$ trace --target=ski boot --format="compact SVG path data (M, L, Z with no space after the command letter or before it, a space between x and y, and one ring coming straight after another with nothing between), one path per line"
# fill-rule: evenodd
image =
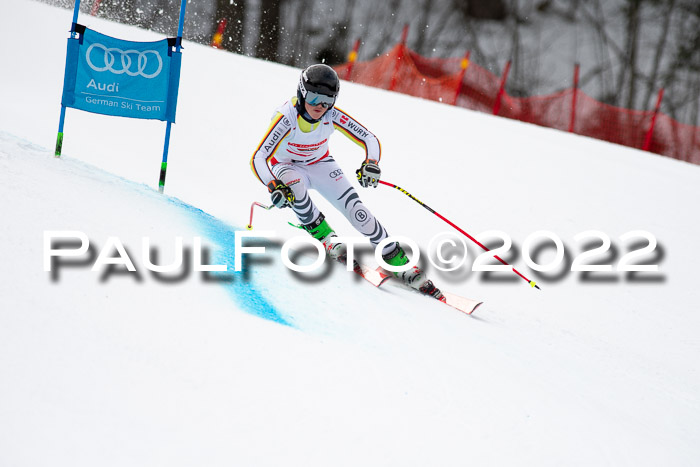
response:
M326 221L324 215L320 214L316 221L302 226L310 235L321 242L329 258L342 263L345 264L347 260L347 248L345 244L341 243L334 243L334 238L338 237Z
M412 268L401 272L392 272L393 275L404 282L404 284L414 289L423 294L437 299L442 300L443 296L440 290L428 279L423 271L415 265ZM409 260L404 251L397 242L395 249L383 256L383 260L388 264L394 266L402 266L408 263Z

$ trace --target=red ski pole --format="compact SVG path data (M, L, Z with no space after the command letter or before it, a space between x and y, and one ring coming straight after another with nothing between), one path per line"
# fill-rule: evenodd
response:
M490 250L468 233L434 210L405 190L394 184L379 179L379 183L396 189L402 192L448 224L464 235L488 253ZM497 255L493 255L493 257L505 265L511 267L513 272L529 283L531 287L534 287L541 290L539 286L535 282L530 280Z
M252 230L253 227L252 224L254 209L255 206L258 206L266 210L269 210L276 206L273 205L267 206L256 201L251 204L249 224L246 226L247 230Z

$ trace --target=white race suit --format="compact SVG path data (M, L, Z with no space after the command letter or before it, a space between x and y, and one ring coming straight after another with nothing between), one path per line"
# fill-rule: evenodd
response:
M350 181L355 177L347 177L330 154L328 142L330 135L337 129L351 140L365 149L365 158L377 161L381 159L381 147L377 137L343 111L335 107L326 112L317 123L311 124L300 116L295 106L295 97L277 109L267 133L251 159L251 168L260 181L265 185L274 179L280 180L291 188L296 198L292 208L300 222L305 225L316 221L320 213L307 190L314 189L330 202L336 209L343 213L356 230L369 239L374 246L389 236L386 230L362 202ZM384 246L384 253L394 248L394 242Z

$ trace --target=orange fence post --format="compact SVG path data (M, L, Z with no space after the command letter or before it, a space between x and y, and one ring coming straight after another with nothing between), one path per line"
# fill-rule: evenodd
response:
M499 90L494 105L493 111L493 115L498 115L499 109L500 111L502 97L504 93L505 85L509 72L511 65L511 61L509 60L506 65L501 81Z
M402 32L402 36L395 65L390 84L389 90L392 91L395 89L396 82L398 77L398 73L401 61L403 57L406 42L408 33L408 24L405 24Z
M464 76L469 65L470 51L467 51L464 57L461 62L461 70L459 75L459 79L456 87L455 94L453 102L453 105L457 105L458 98L461 92L463 86L463 82Z
M645 140L642 149L648 151L651 145L652 136L655 124L656 119L659 111L663 96L664 92L664 88L661 88L659 92L656 105L650 124L650 126L646 134Z
M222 47L223 36L227 23L227 18L222 18L218 23L218 27L216 32L213 36L211 42L211 47L217 48L221 49Z
M572 96L572 105L570 123L568 132L574 132L577 99L579 80L580 65L576 62L574 69L573 93Z
M355 42L352 51L348 54L348 60L349 64L344 78L346 80L350 80L352 73L354 65L357 59L360 42L359 37Z

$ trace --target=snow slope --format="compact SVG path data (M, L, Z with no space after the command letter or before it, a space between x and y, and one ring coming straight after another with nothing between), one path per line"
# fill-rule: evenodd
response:
M538 292L509 272L495 277L469 270L471 262L449 275L426 265L435 281L451 291L487 301L473 318L391 285L375 290L333 264L309 277L292 274L279 260L279 245L300 233L289 227L290 213L257 211L254 231L275 230L267 255L235 274L233 237L247 225L250 202L268 200L247 165L274 108L292 94L299 71L185 43L177 123L173 128L165 197L156 192L164 123L109 118L68 109L62 159L53 158L70 12L23 0L12 3L0 20L2 71L0 126L0 239L0 465L416 465L696 465L700 459L700 377L696 360L700 350L697 283L700 168L651 154L344 82L339 103L382 139L384 179L401 186L472 234L496 229L509 234L515 247L503 256L543 288ZM661 271L633 276L620 272L584 274L566 271L583 246L573 236L592 229L604 232L613 240L613 255L596 257L602 263L616 264L631 247L619 235L641 229L655 235L659 247L641 260L658 264ZM359 193L392 234L410 236L426 254L430 238L451 228L396 190L384 187ZM211 264L227 264L227 274L203 275L185 267L183 274L155 275L145 269L141 241L148 236L161 264L172 260L176 237L182 237L190 263L200 236ZM44 231L77 230L87 234L93 249L80 263L53 273L43 271ZM554 232L566 245L566 266L552 274L537 274L519 256L526 238L540 229ZM111 236L121 239L138 272L90 267ZM83 16L80 21L107 34L134 40L153 40L152 33ZM363 155L343 137L332 141L335 156L349 175ZM318 203L339 232L352 236L350 225L322 201ZM553 248L541 248L538 262L552 259ZM29 18L37 35L23 30Z

